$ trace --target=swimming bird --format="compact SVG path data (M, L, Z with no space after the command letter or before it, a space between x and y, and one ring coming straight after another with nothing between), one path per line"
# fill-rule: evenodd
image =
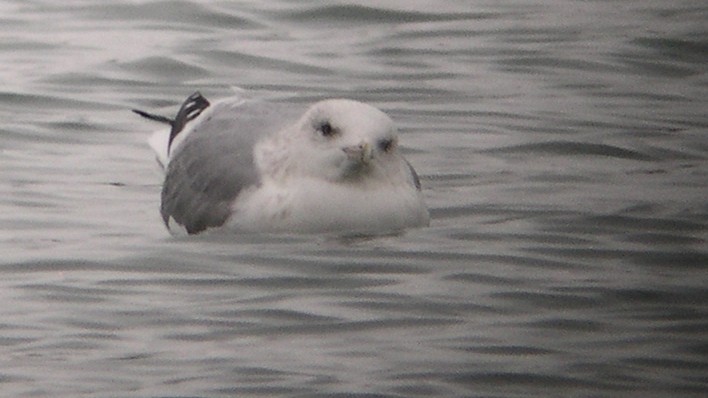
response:
M384 233L429 225L429 213L424 203L419 177L413 167L400 153L397 129L388 115L371 105L349 99L329 99L315 103L303 110L287 104L231 97L212 103L197 91L185 100L174 119L134 109L141 116L170 126L151 135L149 142L165 175L161 196L160 211L167 229L176 234L182 231L195 234L216 228L240 232L353 233Z

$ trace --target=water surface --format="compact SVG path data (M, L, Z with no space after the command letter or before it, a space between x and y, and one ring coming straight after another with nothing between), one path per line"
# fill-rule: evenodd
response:
M437 1L344 2L74 1L67 4L36 0L0 3L0 237L0 391L9 396L125 397L328 396L424 397L704 396L708 391L708 287L707 119L708 7L694 1ZM133 107L174 113L182 99L197 89L214 99L235 94L239 86L282 101L306 103L329 97L348 97L372 103L389 113L400 126L403 149L421 176L433 219L430 227L393 236L358 238L271 235L170 237L158 216L160 177L145 141L154 126L129 113Z

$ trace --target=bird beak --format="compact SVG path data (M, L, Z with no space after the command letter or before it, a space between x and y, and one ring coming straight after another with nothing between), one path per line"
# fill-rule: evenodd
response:
M367 142L363 142L358 145L350 146L343 148L343 150L347 155L350 159L361 162L363 164L369 164L373 157L373 150L371 145Z

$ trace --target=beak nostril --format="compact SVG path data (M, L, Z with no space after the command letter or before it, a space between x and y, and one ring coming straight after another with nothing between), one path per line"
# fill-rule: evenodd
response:
M350 159L354 159L361 162L366 163L370 162L372 159L374 154L372 148L370 144L366 142L361 142L363 143L342 148L342 149L347 155Z

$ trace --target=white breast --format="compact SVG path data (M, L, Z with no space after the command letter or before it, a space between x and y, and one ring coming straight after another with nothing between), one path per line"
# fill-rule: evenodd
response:
M233 215L227 223L228 227L236 230L277 232L284 231L307 233L346 231L354 232L381 231L390 231L429 225L429 214L423 202L421 193L408 184L362 187L355 184L340 184L312 179L299 179L282 184L271 182L265 182L258 188L245 193L233 204Z

